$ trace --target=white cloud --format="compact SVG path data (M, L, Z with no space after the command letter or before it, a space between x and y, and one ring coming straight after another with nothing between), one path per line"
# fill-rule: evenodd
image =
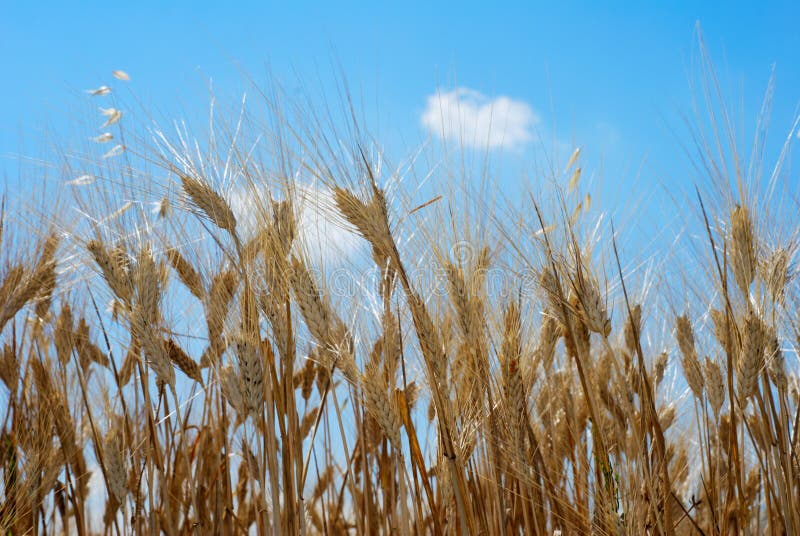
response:
M479 148L511 148L518 147L534 139L533 129L540 121L540 117L526 102L512 99L506 96L499 96L491 99L476 91L466 88L457 88L448 92L438 92L428 97L426 107L421 116L422 125L432 134L444 139Z

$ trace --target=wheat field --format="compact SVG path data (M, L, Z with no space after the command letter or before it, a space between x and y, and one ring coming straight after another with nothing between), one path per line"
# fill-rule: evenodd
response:
M795 275L800 225L785 214L797 213L797 197L788 199L788 213L774 208L781 181L793 182L779 171L794 131L770 174L750 173L763 163L739 157L724 120L712 137L695 140L704 180L688 198L694 220L679 252L654 259L660 284L641 274L649 259L626 258L618 244L626 233L589 206L579 149L556 161L543 179L549 187L516 203L487 202L453 177L417 188L418 176L458 177L459 167L391 168L376 141L355 118L338 130L313 111L265 95L258 113L216 119L202 140L187 127L135 129L127 110L103 108L102 131L84 155L58 168L65 178L55 204L37 212L3 203L0 251L0 398L4 403L0 441L0 526L3 534L706 534L800 534L800 467L798 354L800 289ZM87 97L93 104L111 91L103 85Z

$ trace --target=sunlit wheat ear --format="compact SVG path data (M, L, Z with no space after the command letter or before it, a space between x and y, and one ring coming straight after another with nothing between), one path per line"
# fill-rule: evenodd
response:
M755 277L758 265L757 258L757 245L755 241L754 228L748 209L743 206L736 206L730 217L730 251L731 265L735 280L743 295L748 296L750 287Z
M777 333L774 329L770 329L767 336L768 340L766 354L767 358L766 365L770 380L781 390L784 391L788 388L788 381L785 367L783 351L781 349Z
M58 241L54 235L45 241L40 257L32 267L27 267L17 264L8 269L0 287L0 314L0 330L28 303L41 296L49 310L49 302L55 283L55 265L54 256ZM41 311L43 317L45 311Z
M560 326L567 326L568 320L565 316L565 304L562 297L563 288L560 285L559 277L550 265L545 265L542 269L539 279L539 285L544 295L548 313L554 317L558 322Z
M25 276L26 270L24 266L20 265L15 265L7 269L3 282L0 285L0 295L3 305L0 309L0 331L4 327L7 322L16 315L16 314L27 301L22 299L24 294L22 289L27 285ZM27 294L33 294L28 291Z
M392 312L385 312L382 318L382 326L383 332L379 342L381 347L379 350L383 355L389 378L396 377L401 358L402 351L400 326L396 315Z
M218 369L221 392L226 400L243 419L247 414L246 406L244 397L242 393L242 388L236 371L229 365Z
M690 388L697 399L703 401L703 395L704 383L702 369L695 347L694 333L689 319L687 315L682 315L677 317L676 324L676 337L682 356L682 365L687 382Z
M76 328L73 333L74 347L79 359L79 363L84 370L92 363L96 363L101 366L108 367L109 363L107 355L92 341L89 325L84 317L81 317Z
M652 375L654 379L654 388L656 388L660 385L663 380L666 369L668 362L668 354L666 351L659 354L656 358L653 365Z
M192 204L199 210L219 228L228 232L234 235L237 223L235 216L229 205L222 196L212 189L210 185L203 181L184 174L179 174L184 191L189 198Z
M242 339L236 343L237 354L239 363L240 386L244 405L248 413L256 416L260 415L264 401L264 371L260 345L246 339ZM266 349L269 345L262 345Z
M144 327L137 323L137 335L148 364L155 374L159 384L174 387L175 383L175 374L165 347L162 340L153 332L152 328ZM140 314L134 314L134 318L140 319L144 316ZM138 304L135 309L139 308Z
M317 343L327 347L329 341L333 314L329 304L320 292L303 262L295 256L292 260L292 269L290 278L295 298L308 328Z
M762 479L763 479L762 472L759 467L753 467L748 472L745 480L744 489L744 498L743 498L745 505L748 510L753 506L761 491Z
M317 358L310 356L305 359L304 367L297 374L297 384L300 390L301 397L307 402L310 398L312 393L314 380L316 372L316 362Z
M206 301L206 309L205 313L209 342L209 347L201 360L201 366L205 367L216 363L224 348L223 332L228 314L239 283L238 276L235 270L225 270L220 272L213 277Z
M180 280L195 297L202 301L205 297L205 289L201 278L199 274L184 256L176 248L171 248L166 251L167 260L178 275Z
M788 251L783 248L778 248L771 253L759 266L759 271L763 282L772 299L776 303L783 303L785 296L785 291L790 275L790 265L791 257Z
M300 423L300 437L303 441L307 438L316 420L319 411L319 407L314 407L305 414L302 419Z
M720 367L716 362L706 357L704 363L704 376L708 399L715 417L719 417L721 408L725 401L726 395L726 387Z
M98 240L92 240L87 243L87 248L92 255L102 274L107 283L116 296L126 304L130 304L133 292L133 286L127 264L123 262L119 255L112 256L102 243Z
M123 387L127 385L132 377L141 352L141 346L137 339L132 336L131 342L119 371L120 386Z
M764 451L769 450L769 445L764 424L758 414L753 413L744 415L750 435L759 450Z
M627 318L625 323L624 334L625 345L630 353L636 352L637 338L641 332L642 326L642 309L640 304L636 304L632 307L631 314Z
M248 475L248 463L243 462L239 466L237 473L237 477L238 481L235 494L237 501L241 507L244 503L246 499Z
M31 363L36 387L41 395L51 406L53 412L55 429L63 448L68 462L74 465L79 465L80 452L77 445L74 422L65 404L61 393L57 392L53 385L51 373L48 366L34 359Z
M677 408L673 405L662 407L658 414L658 420L660 425L663 430L666 430L674 424L677 414Z
M19 372L20 368L13 347L5 343L0 354L0 379L6 386L9 392L12 396L16 393L19 377Z
M745 320L741 353L738 359L737 368L739 387L738 394L744 405L748 398L754 395L758 387L758 378L765 365L765 352L767 344L767 330L760 318L753 313L749 313Z
M148 364L156 374L158 382L174 389L175 381L175 374L161 336L156 331L159 324L159 302L162 292L160 275L151 251L149 245L145 244L141 249L137 257L137 264L135 272L136 302L132 311L132 332L140 343Z
M375 262L380 266L385 266L392 257L391 235L386 227L385 215L386 211L385 200L379 193L368 203L362 201L348 190L337 186L333 188L334 198L337 208L347 221L357 229L360 235L372 245Z
M196 381L202 385L203 383L200 368L196 362L172 339L166 339L164 343L170 361L182 371L188 377Z
M165 196L158 201L151 203L151 213L157 216L161 219L169 218L172 214L173 209L169 197Z
M521 364L522 350L521 328L522 324L520 311L517 303L512 301L506 308L504 316L504 327L501 348L501 369L503 380L503 387L507 402L512 410L511 418L516 421L525 417L525 390L520 368Z
M549 371L552 367L555 356L556 347L560 334L560 329L557 320L548 314L545 314L542 319L539 335L539 339L537 347L537 359L541 364L543 371Z
M127 457L124 452L124 447L120 430L113 425L104 438L103 443L103 454L105 469L107 474L109 490L116 500L121 503L124 501L128 493Z
M574 283L574 289L580 306L578 311L579 315L586 326L590 331L606 337L610 334L612 327L605 300L601 294L598 282L592 276L587 274L581 268L576 275Z
M362 383L364 387L365 399L365 404L368 410L378 422L384 434L392 443L395 448L401 448L400 437L400 420L394 397L387 394L387 385L381 368L376 365L370 365L365 372Z
M159 302L162 296L162 287L158 269L149 244L145 244L141 249L137 257L137 261L134 280L136 285L137 303L143 316L143 321L151 328L155 326L159 319Z
M422 299L418 295L414 294L409 297L409 306L411 310L421 350L424 357L428 362L434 376L431 380L435 382L441 383L446 380L446 366L447 368L446 356L440 335Z
M362 375L357 366L351 338L345 326L337 322L338 328L334 329L332 333L332 341L337 368L340 369L345 378L354 386L360 386L362 379Z
M726 314L722 311L712 308L710 312L714 328L715 338L727 355L735 356L736 352L733 343L734 340L732 334L733 330L728 321Z
M128 73L122 70L115 70L111 72L113 73L112 74L116 79L124 81L129 81L130 77Z
M474 331L474 317L472 309L469 290L462 271L451 262L446 260L443 265L447 280L448 288L448 292L456 312L456 316L458 323L463 335L468 336Z
M288 257L297 234L296 224L296 220L292 203L287 200L283 201L273 201L271 205L273 218L271 231L272 229L274 236L272 243L276 248L279 257L284 259Z

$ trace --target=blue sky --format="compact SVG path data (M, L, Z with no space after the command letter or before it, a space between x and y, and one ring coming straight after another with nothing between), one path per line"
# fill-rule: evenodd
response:
M208 103L207 80L212 77L217 91L232 98L249 89L242 72L262 81L273 75L288 88L333 87L342 75L356 95L363 96L366 115L390 152L401 158L429 135L420 123L429 96L461 87L481 93L488 102L500 95L525 105L540 121L536 126L566 145L577 142L603 162L603 201L615 203L617 189L643 183L653 195L672 185L688 186L693 179L679 143L688 141L682 115L692 115L691 78L698 76L695 23L699 20L724 89L743 122L747 142L773 63L777 81L771 130L774 140L782 140L796 114L800 95L800 3L674 2L644 5L556 2L540 4L468 2L433 5L426 3L299 3L241 2L234 7L217 2L121 2L3 2L0 19L0 50L4 75L0 90L0 174L18 189L36 181L17 182L18 154L47 158L53 150L47 135L69 141L87 108L84 90L102 84L121 85L109 75L112 69L124 69L131 74L130 88L157 117L166 118L205 115ZM496 180L518 181L518 175Z
M253 93L242 72L261 82L273 75L289 90L335 86L343 77L357 96L362 96L369 125L396 158L403 158L425 139L437 135L426 130L422 120L432 95L467 95L476 106L506 102L511 119L523 117L518 143L497 142L499 149L515 158L531 147L524 134L536 127L569 148L574 141L589 153L588 173L602 169L602 190L594 193L596 204L613 211L637 195L654 216L648 219L654 229L664 222L656 217L674 208L673 190L690 191L695 176L680 143L691 143L682 117L693 118L691 80L699 76L696 24L699 20L724 90L742 124L742 144L748 143L773 64L777 67L769 163L797 115L800 91L800 2L661 2L657 5L597 2L501 3L463 2L433 5L428 2L301 3L241 2L234 6L221 2L96 2L0 2L0 176L12 198L27 198L42 185L34 167L21 165L20 156L55 160L63 146L86 144L86 124L101 123L94 108L110 104L90 99L83 91L103 84L130 91L158 118L205 118L208 104L207 81L213 77L215 90L232 102L245 90ZM510 166L493 180L513 194L522 176ZM110 76L113 69L125 69L133 79L125 84Z

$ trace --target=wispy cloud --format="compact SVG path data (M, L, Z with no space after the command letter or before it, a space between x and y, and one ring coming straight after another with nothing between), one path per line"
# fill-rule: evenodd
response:
M421 116L422 125L432 134L446 140L455 141L466 146L496 148L517 148L535 139L533 129L540 121L540 117L528 103L505 96L490 98L474 90L461 87L448 92L438 92L427 97L426 107Z
M303 248L305 253L315 268L341 266L362 247L362 241L341 219L334 208L333 194L330 189L322 185L308 184L303 186L298 185L294 193L294 206L298 237L293 246ZM236 217L238 231L246 240L252 237L263 224L263 220L266 216L263 204L265 199L269 199L272 193L267 186L251 185L237 188L230 193L228 200Z

